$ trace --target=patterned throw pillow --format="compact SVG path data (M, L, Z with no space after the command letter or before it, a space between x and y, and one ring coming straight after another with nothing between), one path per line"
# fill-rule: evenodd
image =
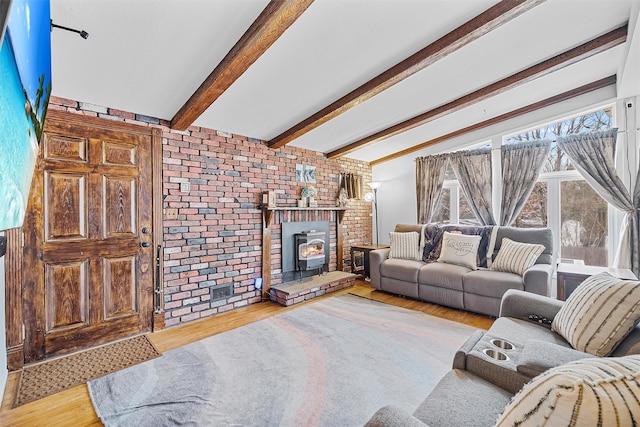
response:
M640 281L627 281L615 278L605 272L590 277L580 284L563 305L552 322L552 330L564 337L575 349L597 356L608 356L618 345L634 328L640 320Z
M490 268L492 270L514 273L522 276L527 269L534 265L536 261L545 249L544 245L516 242L507 238L503 238L500 249Z
M421 260L420 245L420 238L418 232L408 232L404 233L396 232L390 232L391 244L391 248L389 258L394 258L416 260Z
M522 388L514 397L498 420L496 426L518 426L522 427L539 426L635 426L640 418L640 355L615 358L590 358L572 362L552 368L536 377Z
M478 235L467 235L445 232L443 237L440 255L437 261L440 262L464 266L475 270L478 268L477 264L478 248L482 237Z

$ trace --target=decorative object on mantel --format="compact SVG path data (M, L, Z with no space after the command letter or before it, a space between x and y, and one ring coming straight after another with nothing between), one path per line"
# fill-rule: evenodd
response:
M315 199L318 193L316 188L312 186L302 187L301 194L301 200L298 201L298 207L318 207L318 203Z
M273 191L263 191L262 196L262 205L266 207L275 207L277 206L276 197L276 193Z
M347 194L347 192L345 188L340 188L337 200L337 204L335 204L339 207L346 207L348 199Z
M362 176L351 173L340 173L339 192L343 189L345 190L347 199L362 199L363 196L362 191Z

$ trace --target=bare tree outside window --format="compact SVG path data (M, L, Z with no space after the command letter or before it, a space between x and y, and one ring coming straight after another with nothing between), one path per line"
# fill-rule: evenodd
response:
M559 136L565 136L573 134L610 129L612 124L612 109L609 108L593 112L589 114L573 118L560 122L552 124L520 134L508 137L505 142L507 144L526 141L531 141L543 139L550 139L554 141L551 145L549 156L542 169L542 173L566 171L575 169L571 164L565 153L559 148L555 142Z

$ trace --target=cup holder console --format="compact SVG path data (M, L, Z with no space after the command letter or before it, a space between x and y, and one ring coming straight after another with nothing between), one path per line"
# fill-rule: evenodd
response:
M495 349L490 349L488 348L483 350L483 353L487 356L493 359L501 361L505 361L509 360L509 356L506 354L500 351Z
M512 350L516 347L513 344L505 340L497 338L489 340L491 341L489 342L494 346L500 349L505 350Z

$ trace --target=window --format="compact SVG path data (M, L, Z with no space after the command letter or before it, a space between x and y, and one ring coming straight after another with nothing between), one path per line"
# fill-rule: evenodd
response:
M443 187L440 199L433 222L444 224L449 224L451 217L451 187Z
M587 183L575 169L566 155L554 141L551 147L550 153L543 167L540 178L523 209L516 220L515 225L519 227L551 227L555 237L555 245L559 250L558 256L567 259L581 259L588 265L606 266L608 262L608 205ZM531 130L518 135L507 137L504 143L548 138L555 141L557 137L576 133L609 129L612 125L612 106L546 126Z
M437 208L435 217L433 222L444 224L454 224L481 225L481 223L475 216L461 189L453 168L449 162L445 170L445 179L439 204ZM472 147L477 148L478 146Z
M548 187L547 182L538 181L535 186L525 205L516 219L514 225L515 227L526 228L531 228L548 227Z
M565 180L560 182L560 194L561 198L560 209L560 251L562 258L579 259L584 261L588 265L607 266L608 260L607 246L608 230L608 203L598 195L584 179L579 180Z
M526 203L513 225L520 228L547 227L552 228L558 257L582 260L588 265L607 266L610 256L608 248L610 242L608 204L587 183L571 163L567 156L554 141L559 137L582 132L605 130L613 127L613 107L610 106L503 138L503 144L542 139L549 139L553 140L548 158L543 166L540 177ZM440 201L434 221L443 224L454 223L479 224L462 193L452 167L448 164Z

